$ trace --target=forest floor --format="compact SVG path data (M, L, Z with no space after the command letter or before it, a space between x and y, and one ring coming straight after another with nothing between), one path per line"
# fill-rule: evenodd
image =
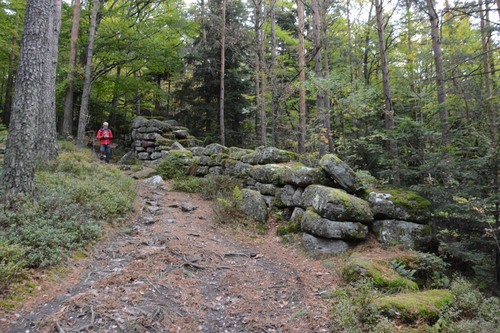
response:
M71 264L62 274L50 273L39 273L36 293L24 300L22 306L7 313L0 313L0 331L16 333L49 332L199 332L210 333L229 332L233 333L258 332L332 332L331 301L327 296L341 283L336 259L316 258L306 254L297 243L284 241L277 237L274 226L261 235L244 229L217 225L212 220L212 202L203 200L200 195L169 191L169 184L152 185L144 181L138 181L139 194L135 206L135 213L128 223L109 231L107 237L91 248L85 258L71 260Z

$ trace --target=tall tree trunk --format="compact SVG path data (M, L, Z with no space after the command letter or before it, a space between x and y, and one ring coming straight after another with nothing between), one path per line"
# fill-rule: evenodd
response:
M225 89L224 83L225 69L225 50L226 44L225 46L226 28L226 10L227 0L222 0L222 21L221 42L220 75L220 98L219 103L220 101L219 107L220 106L219 112L220 130L220 144L224 146L225 144L225 136L224 101L225 93L224 89Z
M94 46L96 27L97 16L100 4L99 0L93 0L92 10L89 33L89 42L87 52L87 58L85 68L85 74L83 90L80 110L78 126L77 138L76 145L82 147L83 143L89 116L88 109L89 100L90 96L91 84L92 58L93 59Z
M74 0L73 11L72 26L70 44L69 69L67 77L68 85L65 98L64 109L63 122L61 131L64 136L68 136L72 134L74 92L75 69L77 53L77 43L79 32L81 5L81 0Z
M481 33L482 55L485 87L485 103L489 125L494 123L494 113L491 106L492 88L492 79L490 67L489 47L488 43L489 35L489 25L485 18L485 13L488 9L486 3L485 7L482 0L477 0L480 8L480 21Z
M363 75L364 79L365 87L368 87L370 83L370 75L368 67L369 54L370 50L370 23L372 19L372 11L374 6L372 0L370 3L370 8L366 27L365 42L363 56Z
M327 35L327 21L326 23L327 2L323 1L320 7L321 23L321 38L322 48L326 51L322 52L323 58L323 76L328 83L329 77L329 56L327 50L329 50L329 43ZM332 154L335 150L332 134L331 125L331 111L330 92L330 88L326 85L324 92L325 123L324 126L326 129L326 138L328 141L328 151Z
M264 37L263 28L263 12L262 8L263 4L263 0L253 0L254 8L254 27L256 51L255 54L255 85L256 107L256 120L255 125L257 141L260 141L260 144L264 146L267 144L266 127L266 119L265 108L263 108L264 100L265 96L262 87L264 85L263 80L265 80L264 70L263 66L264 50L263 35Z
M299 154L305 153L306 135L306 103L305 80L305 51L304 28L304 7L303 0L297 0L298 22L298 54L299 76L299 131L298 150Z
M46 79L45 96L43 101L43 105L39 112L38 119L38 136L36 148L37 154L37 158L41 161L52 161L56 159L58 154L58 150L56 130L56 84L58 57L58 44L61 25L61 0L51 0L52 4L51 7L52 12L51 19L49 23L48 37L49 41L47 56L45 79Z
M36 153L35 149L37 137L37 119L38 111L42 105L42 99L44 95L45 83L44 77L47 58L48 33L49 21L51 17L51 0L27 0L23 35L22 39L14 93L11 117L4 160L3 179L3 185L7 194L14 194L23 193L31 196L34 190L34 184Z
M9 124L12 107L12 95L14 86L15 68L15 64L17 49L17 37L14 36L12 39L12 49L9 55L9 69L7 79L6 90L5 95L4 108L2 118L4 124Z
M278 135L277 123L278 119L278 110L277 100L278 96L277 87L277 73L276 69L277 65L276 61L276 19L275 10L276 0L272 0L271 3L270 13L271 33L271 62L270 66L271 86L271 104L272 126L272 146L277 147Z
M387 60L387 53L385 41L385 25L383 21L383 7L380 0L375 0L376 18L379 41L379 51L381 62L383 84L384 102L384 127L388 134L391 136L395 126L394 121L394 111L392 101L392 96L389 75L389 68ZM398 155L396 143L393 138L389 138L387 145L393 159L397 159ZM395 185L400 185L400 173L396 163L393 166L393 181Z
M407 29L407 60L406 58L407 64L410 90L415 93L415 88L414 57L413 44L412 39L414 34L412 21L411 16L411 6L412 0L405 0L406 11Z
M319 0L312 0L313 22L314 55L314 67L316 76L320 81L317 93L316 94L316 104L318 112L318 117L319 137L318 141L319 147L319 153L321 157L326 154L328 150L328 136L326 123L327 121L327 116L325 110L325 96L321 80L323 78L322 49L321 37L322 33L320 7Z
M437 97L439 112L439 118L441 126L442 145L448 146L450 142L448 116L448 112L446 106L446 96L445 81L443 59L439 27L439 18L435 8L435 0L427 0L427 6L430 22L432 44L436 74Z
M351 89L352 93L354 90L354 63L353 54L352 47L353 49L352 40L352 33L350 15L350 0L347 0L347 5L346 3L347 8L346 12L347 24L348 39L348 43L347 47L348 47L349 64L350 82Z

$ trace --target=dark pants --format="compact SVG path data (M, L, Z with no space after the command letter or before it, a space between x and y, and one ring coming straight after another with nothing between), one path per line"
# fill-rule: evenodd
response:
M102 144L100 147L100 150L101 154L100 158L102 161L104 157L106 163L109 163L110 158L111 154L111 148L109 144L105 145L106 144Z

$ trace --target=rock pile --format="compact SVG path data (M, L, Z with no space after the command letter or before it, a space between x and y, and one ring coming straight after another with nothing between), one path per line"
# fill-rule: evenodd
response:
M134 153L140 160L147 161L154 161L165 157L174 144L180 144L186 147L191 147L199 144L193 136L190 136L187 128L179 126L175 120L162 121L155 119L147 119L143 117L136 117L132 124L132 131L131 136L133 140L133 144Z
M303 230L303 244L308 249L321 252L336 253L344 251L365 239L373 231L381 242L391 244L403 244L410 247L414 247L424 240L428 230L425 226L429 218L430 202L413 192L399 189L385 191L364 189L360 180L352 169L335 155L331 154L325 155L319 162L319 167L309 167L300 162L300 156L295 153L271 147L263 147L252 150L233 147L229 148L218 144L211 144L205 147L196 146L196 139L189 137L187 129L181 128L173 122L160 122L139 117L132 123L135 152L141 160L157 160L168 155L180 159L188 172L201 177L208 175L227 175L241 179L244 185L239 209L261 222L266 222L270 210L280 210L283 218Z

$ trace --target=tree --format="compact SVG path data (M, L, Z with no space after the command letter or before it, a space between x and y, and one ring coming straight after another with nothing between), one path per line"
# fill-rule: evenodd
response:
M375 0L376 18L378 35L379 37L379 51L381 64L383 85L384 105L384 123L385 129L391 136L394 129L394 112L389 74L389 67L387 59L387 53L385 41L385 25L383 21L383 6L380 0ZM396 143L393 138L389 138L388 147L393 159L397 157L397 150ZM400 182L399 171L395 162L393 168L394 171L393 176L393 180L395 184L399 185Z
M37 156L40 161L52 161L56 159L58 154L58 150L56 132L56 83L58 56L58 45L61 22L61 0L51 0L52 4L51 8L52 12L51 18L49 23L48 36L48 46L46 55L48 59L45 64L45 94L42 105L38 115L38 135L36 148Z
M446 96L445 79L444 68L439 25L439 18L435 6L435 0L426 0L427 10L429 16L434 63L436 74L435 76L437 95L439 118L441 126L441 131L442 145L447 146L450 144L450 139L448 117L448 111L446 105Z
M225 125L224 102L225 94L224 90L225 62L225 52L226 44L225 40L226 32L226 0L222 0L222 11L221 15L222 25L221 34L220 49L221 47L220 55L221 53L220 60L220 101L219 99L220 108L219 112L220 140L221 145L225 145Z
M298 152L301 154L305 153L306 135L306 103L305 80L305 53L304 30L304 7L303 0L297 0L298 30L298 48L299 92L299 101L298 105L299 109L299 129Z
M71 34L69 62L69 69L67 77L67 87L64 105L63 123L61 133L66 136L71 135L72 131L73 113L74 84L75 78L75 71L77 51L77 43L79 32L80 21L81 5L81 0L75 0L73 6L73 13Z
M95 0L93 1L89 35L89 41L87 51L87 57L85 69L85 79L83 89L82 98L79 117L77 138L76 143L79 146L83 146L83 142L88 121L88 105L90 96L91 82L92 61L93 57L96 28L97 16L99 8L99 0Z
M23 35L22 39L13 100L12 112L7 140L6 151L4 159L3 184L7 194L17 194L21 193L31 195L34 190L35 163L37 155L35 151L37 137L38 111L42 106L42 99L45 95L44 91L46 82L45 80L48 43L49 23L52 12L51 0L27 0Z

